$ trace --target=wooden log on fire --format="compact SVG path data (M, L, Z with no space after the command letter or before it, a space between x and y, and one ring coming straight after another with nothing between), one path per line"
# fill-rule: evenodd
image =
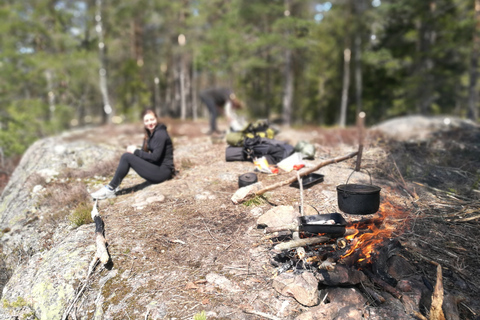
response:
M231 199L234 204L238 204L256 196L261 195L267 192L275 189L279 187L287 185L292 183L298 179L297 175L296 174L285 180L265 187L261 189L254 192L253 189L249 192L245 194L241 188L233 195ZM302 177L314 172L325 166L335 163L341 162L349 159L354 157L359 153L356 151L346 155L337 157L323 161L311 168L305 170L299 173L299 176Z
M322 243L329 241L331 238L328 236L320 236L318 237L314 237L299 239L281 243L274 246L274 250L277 251L281 251L300 247Z

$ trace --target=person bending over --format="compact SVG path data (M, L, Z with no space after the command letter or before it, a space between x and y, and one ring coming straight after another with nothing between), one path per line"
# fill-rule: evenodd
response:
M128 146L126 152L121 157L114 176L110 183L99 190L91 194L92 198L100 200L101 199L111 198L115 197L117 189L126 175L128 174L130 168L136 171L139 175L150 183L157 184L172 178L175 170L173 156L173 145L170 137L164 124L159 123L155 112L151 109L146 109L142 114L145 131L145 136L142 149L137 149L136 146Z
M236 97L232 90L228 88L211 88L200 92L200 98L202 102L206 105L209 112L210 118L210 130L207 134L220 133L217 128L217 118L220 110L225 110L225 114L229 122L230 126L237 121L235 113L234 114L233 109L238 109L242 108L242 104Z

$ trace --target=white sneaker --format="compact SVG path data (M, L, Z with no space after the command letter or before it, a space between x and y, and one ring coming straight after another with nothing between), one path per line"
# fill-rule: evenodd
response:
M104 186L99 190L93 193L91 193L92 198L95 199L100 200L110 198L114 198L116 195L115 190L111 190L108 186Z

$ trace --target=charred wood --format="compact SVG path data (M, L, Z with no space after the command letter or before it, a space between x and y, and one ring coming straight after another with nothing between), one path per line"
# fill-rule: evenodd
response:
M362 269L361 271L375 284L379 286L387 292L393 295L395 298L399 299L403 296L402 295L399 291L387 283L375 275L370 271L366 269Z
M377 305L383 304L386 301L384 297L379 294L374 290L368 287L363 287L363 289L368 296L372 298Z

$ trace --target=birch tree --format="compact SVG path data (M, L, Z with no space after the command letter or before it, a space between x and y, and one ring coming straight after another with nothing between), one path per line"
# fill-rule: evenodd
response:
M105 123L111 123L113 114L113 109L110 103L108 88L108 83L106 62L105 45L103 34L102 11L102 0L96 0L96 12L95 17L96 25L95 29L97 33L98 37L98 45L100 65L99 72L99 81L100 91L102 95L103 107L103 118Z

